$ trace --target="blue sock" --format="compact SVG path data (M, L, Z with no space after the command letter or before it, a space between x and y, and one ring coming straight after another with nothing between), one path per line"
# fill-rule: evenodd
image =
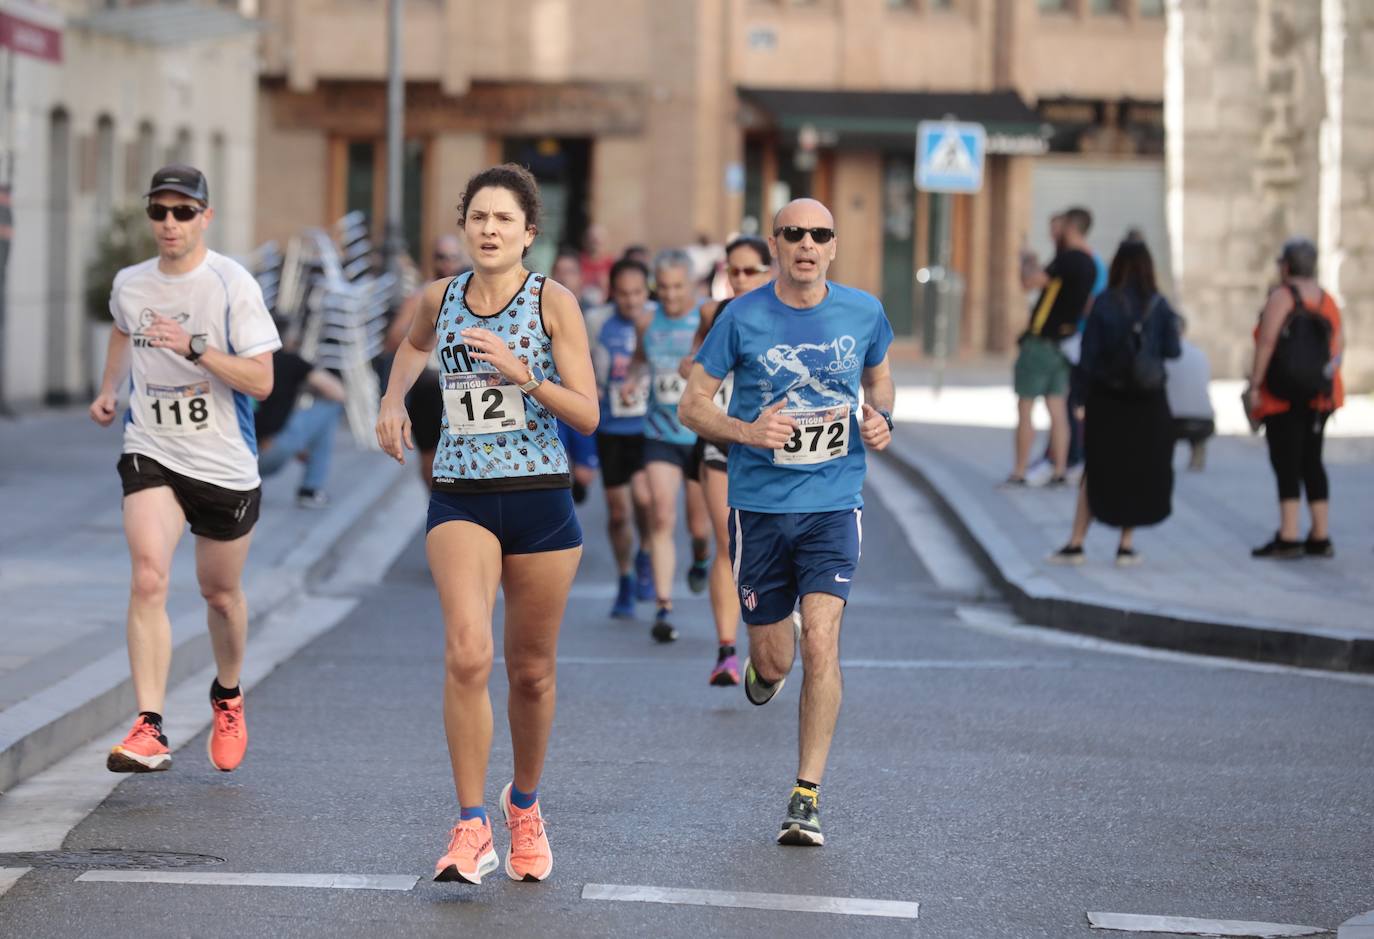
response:
M537 788L528 793L523 792L512 784L510 791L510 798L513 805L519 809L526 810L532 807L537 800Z
M482 806L474 807L462 807L460 810L460 820L464 821L474 819L480 819L485 823L489 824L489 820L486 809Z

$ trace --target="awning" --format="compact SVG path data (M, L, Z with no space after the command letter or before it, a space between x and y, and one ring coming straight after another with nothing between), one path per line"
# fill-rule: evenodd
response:
M188 2L166 2L102 10L87 17L70 21L69 25L74 28L147 45L163 46L200 41L211 41L254 32L260 28L259 24L232 11Z
M799 133L814 134L818 146L846 149L913 149L918 122L948 118L981 123L987 129L989 154L1039 154L1047 151L1050 128L1015 91L973 92L809 91L749 88L736 89L745 108L743 120L747 128L772 128L794 141Z

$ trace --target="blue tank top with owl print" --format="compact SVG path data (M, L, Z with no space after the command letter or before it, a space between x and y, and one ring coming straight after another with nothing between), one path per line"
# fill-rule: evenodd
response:
M541 368L547 381L557 381L551 341L542 322L541 299L546 277L530 273L520 289L497 315L479 316L467 305L466 294L472 275L469 271L451 280L436 322L442 403L441 436L434 462L432 489L451 492L488 492L564 488L571 486L570 470L553 414L488 364L473 357L460 336L462 329L483 328L497 334L524 364Z

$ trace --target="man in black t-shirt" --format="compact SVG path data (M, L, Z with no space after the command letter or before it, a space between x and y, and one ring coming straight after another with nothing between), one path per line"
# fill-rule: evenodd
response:
M297 492L297 504L304 508L321 508L328 502L324 488L330 469L335 434L346 395L342 382L331 372L314 366L295 353L282 351L273 357L274 381L272 393L261 403L255 417L259 450L259 472L264 478L278 472L294 457L299 456L305 461L305 472ZM297 407L302 390L308 390L315 400L307 407Z
M1076 335L1096 278L1096 265L1084 241L1092 218L1086 209L1074 208L1051 220L1051 234L1056 243L1057 255L1043 271L1035 270L1033 257L1022 256L1022 286L1028 290L1038 287L1042 290L1031 313L1029 326L1020 341L1020 350L1014 367L1014 386L1018 401L1018 420L1015 443L1015 465L1005 484L1024 487L1026 470L1035 434L1031 418L1035 399L1044 397L1051 421L1050 439L1053 467L1052 485L1064 484L1069 443L1067 404L1070 364L1060 349L1060 343Z

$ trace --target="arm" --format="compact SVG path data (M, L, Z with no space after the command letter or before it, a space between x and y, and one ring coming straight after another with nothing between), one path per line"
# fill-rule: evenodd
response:
M343 383L330 371L320 368L315 368L307 375L306 382L307 388L318 397L329 401L342 402L346 400L346 389Z
M273 374L270 351L250 356L237 355L210 346L195 363L235 390L247 394L261 402L270 394L273 386ZM147 331L151 344L158 348L164 348L184 357L189 355L191 335L177 321L158 315Z
M404 465L404 449L415 449L411 434L411 422L405 406L405 396L423 371L430 353L437 343L435 325L446 287L443 283L435 281L424 290L419 306L409 324L408 333L397 349L390 373L387 390L380 403L376 428L377 437L380 449Z
M796 423L794 419L780 413L787 403L786 397L763 409L757 420L751 423L729 416L714 403L713 399L723 380L713 376L699 363L695 362L678 408L678 418L685 426L709 440L725 443L737 443L768 449L779 449L791 438Z
M128 372L129 364L130 336L117 326L111 332L107 348L106 362L99 393L89 409L90 418L102 427L109 426L116 415L117 399L117 387L123 383Z
M684 378L690 378L695 355L700 348L710 330L720 306L720 301L712 301L702 306L698 326L693 338L690 352L679 362L679 373Z
M393 353L397 352L408 334L411 325L420 310L425 291L421 290L413 293L401 304L387 330L384 341L384 351Z
M1249 397L1252 411L1259 406L1259 390L1262 384L1280 332L1287 317L1293 306L1292 296L1285 289L1276 288L1270 295L1262 312L1249 379Z
M884 355L884 359L876 365L863 370L861 379L865 400L863 405L860 432L865 446L877 450L885 449L891 441L891 431L882 412L890 413L895 403L895 386L891 375L888 357Z

